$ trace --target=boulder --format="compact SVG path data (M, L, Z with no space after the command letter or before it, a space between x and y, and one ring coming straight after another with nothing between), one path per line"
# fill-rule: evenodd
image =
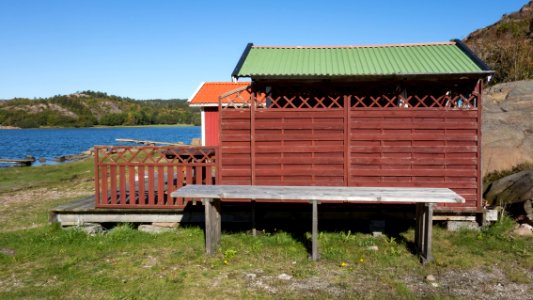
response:
M165 228L169 228L174 229L179 227L179 223L175 222L153 222L152 225L155 226Z
M104 227L100 224L96 223L84 223L77 226L70 226L64 227L64 229L69 230L78 230L82 231L91 236L96 236L96 235L104 232L105 231Z
M484 193L484 197L490 205L498 205L502 206L514 203L520 203L525 202L533 198L533 170L525 170L502 178L491 183L487 187Z
M522 225L517 225L513 232L515 235L522 236L533 237L533 227L527 224L520 224Z
M138 228L138 230L144 232L152 234L157 234L171 231L174 229L170 228L166 228L152 225L140 225Z

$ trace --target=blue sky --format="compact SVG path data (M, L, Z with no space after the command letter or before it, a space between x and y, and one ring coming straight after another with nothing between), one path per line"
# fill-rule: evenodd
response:
M202 81L227 81L247 43L252 42L257 45L348 45L445 41L455 38L463 38L472 31L496 22L503 14L513 12L525 4L528 0L472 0L420 1L416 0L390 1L377 0L367 1L299 1L239 1L184 1L58 0L0 0L0 99L19 97L38 98L90 89L120 96L142 99L163 98L188 98Z

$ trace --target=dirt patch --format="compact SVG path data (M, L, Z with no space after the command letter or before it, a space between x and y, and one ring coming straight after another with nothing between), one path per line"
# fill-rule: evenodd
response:
M39 188L29 189L0 194L0 232L9 232L23 230L45 226L48 220L48 210L55 206L69 202L81 197L88 196L94 193L93 188L83 184L71 187Z
M27 203L37 201L44 201L60 199L65 198L73 198L79 196L84 196L90 194L90 191L85 187L80 186L73 189L61 188L39 188L19 191L15 192L0 194L0 206L5 208L17 203Z
M436 275L436 287L423 281L410 278L405 279L407 286L418 295L424 298L438 294L442 295L446 295L463 299L530 299L533 294L533 289L530 283L533 278L533 272L531 271L523 276L529 276L529 278L524 278L524 283L510 282L502 270L495 267L479 268L465 270L448 270L441 274Z
M530 299L533 294L533 288L530 283L533 278L533 271L529 272L526 282L522 283L510 282L502 270L492 267L487 269L480 268L465 270L449 270L441 274L435 275L437 281L427 282L422 276L407 276L403 278L395 278L391 282L366 274L354 272L348 274L341 272L325 272L312 277L303 279L293 278L289 280L280 280L275 276L266 276L260 273L247 273L243 277L247 282L246 286L250 289L266 292L275 295L289 292L304 296L312 296L318 292L329 297L342 298L355 295L359 295L366 298L376 296L368 293L379 291L385 294L392 288L397 290L399 286L403 286L411 293L421 298L431 298L443 295L461 299Z

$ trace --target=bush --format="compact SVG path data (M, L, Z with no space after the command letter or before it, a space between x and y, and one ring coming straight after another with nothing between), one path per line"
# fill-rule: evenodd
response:
M529 162L524 162L512 167L511 169L494 171L489 173L483 177L483 182L486 183L490 183L497 180L515 173L526 170L530 170L533 169L533 161L527 161Z

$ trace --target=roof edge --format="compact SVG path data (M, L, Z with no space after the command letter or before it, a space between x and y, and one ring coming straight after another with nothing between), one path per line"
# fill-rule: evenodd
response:
M420 46L424 46L447 45L452 45L456 44L452 41L447 42L433 42L411 43L387 44L380 44L358 45L349 45L327 46L251 46L256 49L265 48L290 49L322 49L345 48L370 48L393 47L407 47L414 46L412 47Z
M249 53L252 47L254 46L253 43L248 43L245 48L235 68L232 73L232 78L239 78L238 74L243 65L245 60Z
M401 79L427 77L425 76L444 77L448 78L455 77L466 76L477 75L475 76L484 75L491 75L495 72L492 70L482 70L484 71L474 72L446 73L419 73L403 74L399 73L393 74L379 74L357 75L287 75L274 75L256 74L242 75L242 77L252 77L257 80L261 80L268 79L266 80L277 79L300 79L304 80L309 79L315 79L319 80L330 79L359 79L363 80L368 79L376 79L393 78Z
M493 70L475 54L467 45L460 40L458 39L454 39L453 42L455 42L458 48L462 51L473 61L484 71L488 73L494 74L496 72Z
M192 103L188 105L191 107L218 107L218 104L212 103Z
M200 84L192 95L188 100L189 106L191 102L196 96L200 90L206 82L204 81L200 83Z

